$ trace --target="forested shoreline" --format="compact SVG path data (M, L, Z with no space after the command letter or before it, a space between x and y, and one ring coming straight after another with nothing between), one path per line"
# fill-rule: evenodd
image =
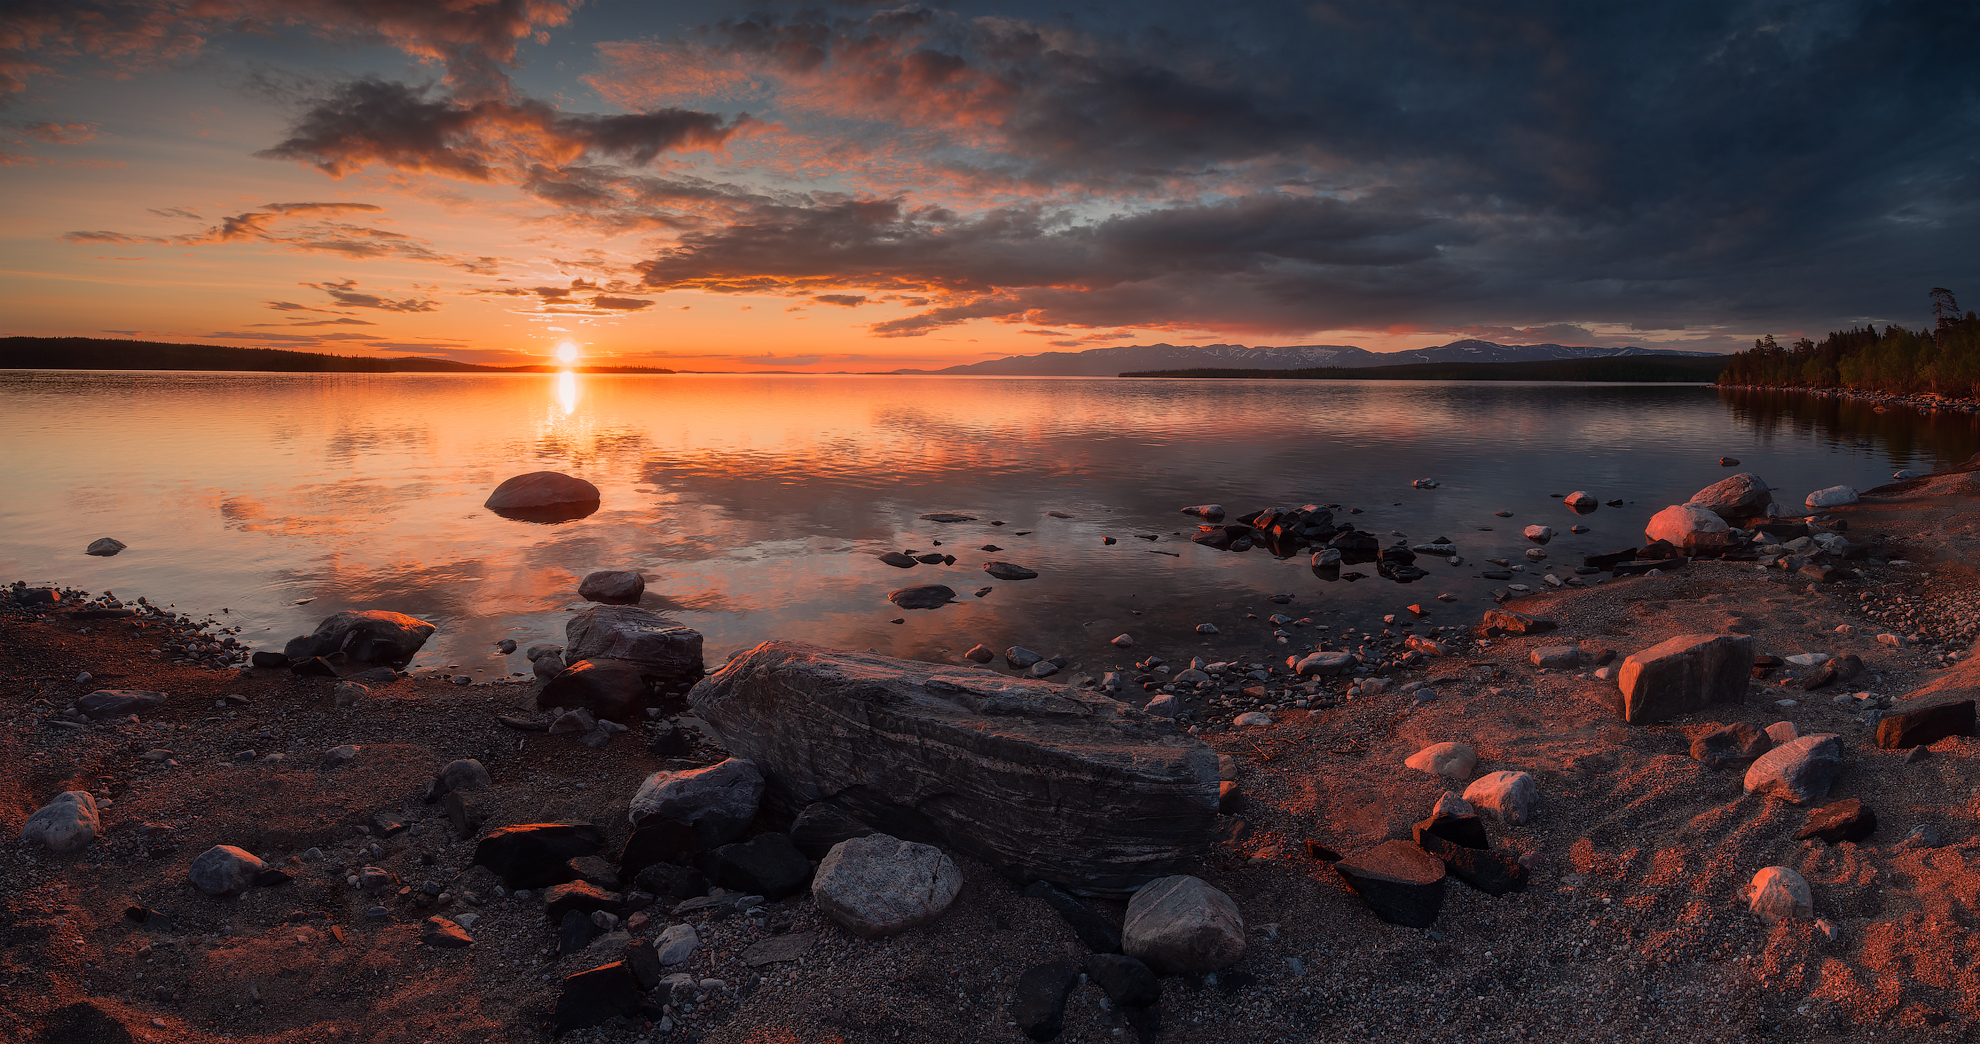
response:
M1874 325L1833 332L1818 344L1804 337L1783 347L1771 334L1756 340L1754 348L1731 355L1718 383L1728 385L1838 390L1903 395L1932 394L1952 398L1980 398L1980 316L1970 310L1961 315L1949 291L1934 290L1933 299L1940 306L1936 329L1912 330L1893 324L1878 330Z

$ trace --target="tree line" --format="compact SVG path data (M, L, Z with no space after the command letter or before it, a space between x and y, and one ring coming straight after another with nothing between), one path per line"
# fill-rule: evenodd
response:
M1961 314L1952 291L1934 287L1930 294L1934 308L1934 326L1916 331L1892 324L1879 331L1874 325L1831 333L1820 344L1803 337L1784 347L1770 334L1757 339L1753 349L1733 354L1719 380L1720 384L1865 391L1898 394L1934 393L1955 398L1980 398L1980 318L1972 309Z

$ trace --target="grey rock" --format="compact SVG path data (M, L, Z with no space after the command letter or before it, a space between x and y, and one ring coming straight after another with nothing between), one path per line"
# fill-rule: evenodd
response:
M1769 866L1758 871L1742 892L1750 910L1764 922L1770 924L1783 920L1806 919L1813 916L1811 891L1807 882L1797 871L1781 866Z
M1105 696L1044 683L871 654L843 654L796 643L772 641L737 658L693 689L689 700L723 747L764 767L769 794L780 809L794 809L841 794L865 795L873 804L918 813L952 850L980 859L1021 880L1046 879L1079 894L1123 895L1180 863L1208 839L1217 808L1216 755L1196 739Z
M837 843L820 863L812 883L812 896L819 909L845 929L866 939L897 934L935 920L953 903L963 884L962 874L950 858L934 846L905 841L883 834L873 834Z
M85 550L85 554L93 556L106 557L111 557L126 549L127 545L113 538L104 537L91 542Z
M678 965L687 961L699 945L699 940L693 927L686 924L676 924L666 928L655 939L653 945L660 964L664 966Z
M1343 651L1316 651L1299 659L1295 665L1295 673L1301 677L1329 677L1336 676L1351 668L1355 661L1353 654Z
M1838 485L1810 492L1805 500L1806 507L1812 510L1817 510L1854 504L1859 501L1859 494L1854 488L1847 485Z
M627 570L608 570L589 573L581 581L577 592L587 601L609 604L632 605L638 603L645 589L645 581L639 573Z
M1215 522L1225 517L1226 511L1222 505L1212 504L1185 507L1181 509L1182 513L1203 518L1207 521Z
M1042 655L1020 646L1012 646L1005 651L1004 656L1006 664L1013 669L1025 670L1045 659Z
M631 663L647 677L668 681L689 681L701 676L703 660L703 638L700 632L637 606L594 603L574 614L566 625L566 648L562 656L567 664L585 660L616 660Z
M1691 552L1722 550L1736 546L1739 538L1726 521L1710 510L1694 504L1670 505L1652 517L1644 530L1646 539L1652 542L1662 540Z
M985 572L1000 580L1012 581L1035 578L1039 575L1037 572L1015 564L1001 561L992 561L985 564L983 568Z
M412 658L435 631L435 625L400 613L378 610L340 612L324 619L310 635L292 639L283 652L294 664L341 652L351 661L363 664L403 665Z
M561 663L561 656L564 646L537 642L527 647L524 653L526 660L533 662L540 657L549 655L558 657Z
M1629 724L1646 724L1702 709L1714 703L1736 701L1744 696L1753 661L1753 639L1748 635L1681 635L1626 657L1618 674L1618 688L1612 698L1618 712Z
M458 759L446 765L441 771L441 782L448 791L476 791L491 785L490 775L484 765L476 759Z
M255 856L235 846L216 845L193 860L188 871L190 882L205 894L216 896L235 895L251 887L256 877L264 868L263 862Z
M1712 512L1729 523L1767 515L1767 507L1773 503L1769 486L1754 473L1741 472L1711 485L1695 493L1688 503Z
M1711 769L1722 769L1752 761L1770 750L1775 743L1767 733L1748 723L1742 722L1718 728L1695 739L1690 748L1691 756Z
M690 824L709 848L737 839L755 819L766 786L763 774L752 761L733 756L711 767L675 772L659 771L644 781L630 803L629 820L636 825L647 815L656 815Z
M1480 777L1469 785L1463 795L1463 800L1473 806L1481 814L1492 816L1509 825L1518 825L1528 822L1538 802L1539 794L1536 781L1530 773L1515 771L1496 771Z
M149 711L163 704L167 698L166 693L120 689L116 690L96 690L76 700L76 709L93 720L101 720Z
M1135 892L1129 903L1122 935L1124 953L1146 964L1160 974L1188 974L1210 972L1241 959L1245 950L1245 928L1241 914L1229 896L1196 877L1178 875L1153 880Z
M1546 669L1572 669L1581 665L1583 661L1583 653L1579 647L1571 645L1554 645L1535 648L1529 655L1530 662L1535 666Z
M978 643L964 654L965 658L974 663L984 664L992 661L996 655L994 651Z
M363 684L352 681L339 681L334 686L332 696L333 706L342 709L352 708L367 700L372 694L372 690Z
M1840 741L1833 733L1800 737L1776 747L1758 758L1747 771L1743 782L1746 791L1780 798L1796 804L1806 804L1826 796L1833 781L1840 773L1843 765Z
M357 745L347 744L332 748L326 752L323 758L324 767L328 769L339 768L350 763L358 756L362 748Z
M93 795L82 791L67 791L58 795L48 804L30 816L19 833L19 840L38 842L51 851L62 853L72 852L87 846L100 832L100 821Z

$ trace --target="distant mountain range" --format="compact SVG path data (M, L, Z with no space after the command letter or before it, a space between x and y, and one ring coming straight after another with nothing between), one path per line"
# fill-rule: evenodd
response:
M1508 345L1468 338L1440 346L1395 353L1378 353L1347 345L1255 346L1220 344L1203 346L1137 345L1009 357L933 370L902 369L893 372L904 374L1040 376L1111 376L1125 372L1198 369L1298 369L1320 367L1369 367L1427 363L1480 363L1525 362L1641 356L1709 357L1718 353L1628 347L1577 347L1554 344Z

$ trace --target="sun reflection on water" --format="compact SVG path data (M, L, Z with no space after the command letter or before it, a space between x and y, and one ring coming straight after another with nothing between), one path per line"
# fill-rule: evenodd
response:
M579 396L579 388L576 376L572 371L562 371L557 374L555 385L555 394L563 414L567 417L575 411Z

